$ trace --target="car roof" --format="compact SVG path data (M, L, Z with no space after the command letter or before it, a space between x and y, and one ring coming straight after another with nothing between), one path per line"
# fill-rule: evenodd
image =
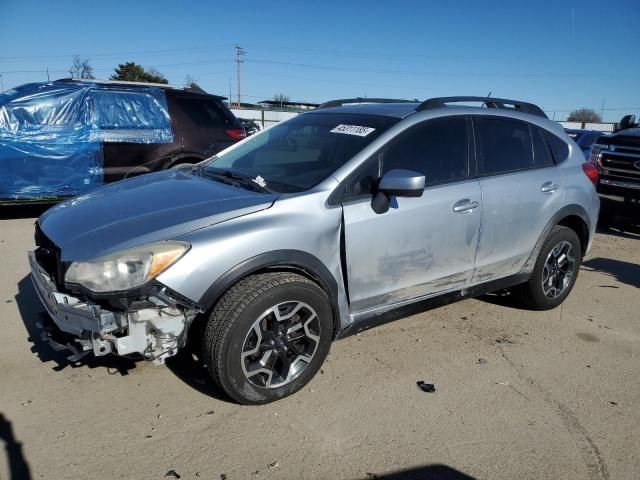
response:
M53 81L52 83L59 83L92 84L109 87L110 86L119 87L117 86L136 88L150 88L150 87L163 89L166 92L176 91L209 96L224 100L226 97L211 94L207 92L199 87L182 86L158 83L142 82L137 82L114 80L84 79L64 78Z

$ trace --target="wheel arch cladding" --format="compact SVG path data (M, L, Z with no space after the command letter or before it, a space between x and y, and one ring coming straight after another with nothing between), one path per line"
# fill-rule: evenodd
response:
M539 253L546 239L553 228L557 225L565 226L575 231L581 243L582 256L584 255L588 245L590 221L587 212L582 206L575 204L570 204L560 208L547 224L540 236L533 251L522 270L528 272L532 271Z
M338 285L336 280L325 265L317 258L309 253L296 250L278 250L258 255L248 259L233 267L217 279L203 294L198 303L209 311L228 289L247 276L267 271L288 271L300 274L317 283L325 292L328 296L333 316L334 333L338 332L339 328Z
M557 224L558 225L567 227L575 231L580 241L581 247L581 252L583 257L585 255L588 243L589 235L589 228L587 224L584 219L577 215L573 214L574 215L569 215L561 219Z

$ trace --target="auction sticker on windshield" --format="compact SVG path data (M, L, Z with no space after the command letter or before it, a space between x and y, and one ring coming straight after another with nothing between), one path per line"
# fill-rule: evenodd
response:
M364 137L368 135L376 129L372 128L363 126L351 125L341 124L329 131L332 133L337 133L353 135Z

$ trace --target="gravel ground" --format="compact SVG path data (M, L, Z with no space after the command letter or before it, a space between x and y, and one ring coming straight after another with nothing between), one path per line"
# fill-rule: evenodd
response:
M640 321L640 230L600 232L581 270L575 289L561 308L548 312L529 312L510 307L500 296L469 300L421 312L335 343L321 373L302 392L274 404L251 408L230 403L208 381L205 371L187 354L168 362L168 368L110 358L94 359L76 368L38 341L36 322L43 311L28 278L27 250L33 247L33 218L0 219L0 249L4 261L0 284L0 317L5 338L0 349L0 441L7 447L0 454L0 478L260 479L290 478L355 479L380 478L497 479L640 479ZM418 380L435 383L436 393L426 393L415 387Z

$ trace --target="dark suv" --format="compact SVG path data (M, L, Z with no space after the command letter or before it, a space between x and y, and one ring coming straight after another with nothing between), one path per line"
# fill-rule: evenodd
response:
M602 206L603 210L602 220L607 220L620 206L631 207L637 207L640 203L640 125L635 122L635 116L627 115L622 118L615 134L605 135L598 138L591 151L590 161L597 166L600 174L597 190L603 200Z
M198 88L175 87L161 84L65 79L52 82L26 84L0 95L0 203L15 203L56 200L82 193L98 185L122 179L127 176L160 170L181 164L196 163L215 154L246 136L240 123L223 103L224 97L211 95Z

